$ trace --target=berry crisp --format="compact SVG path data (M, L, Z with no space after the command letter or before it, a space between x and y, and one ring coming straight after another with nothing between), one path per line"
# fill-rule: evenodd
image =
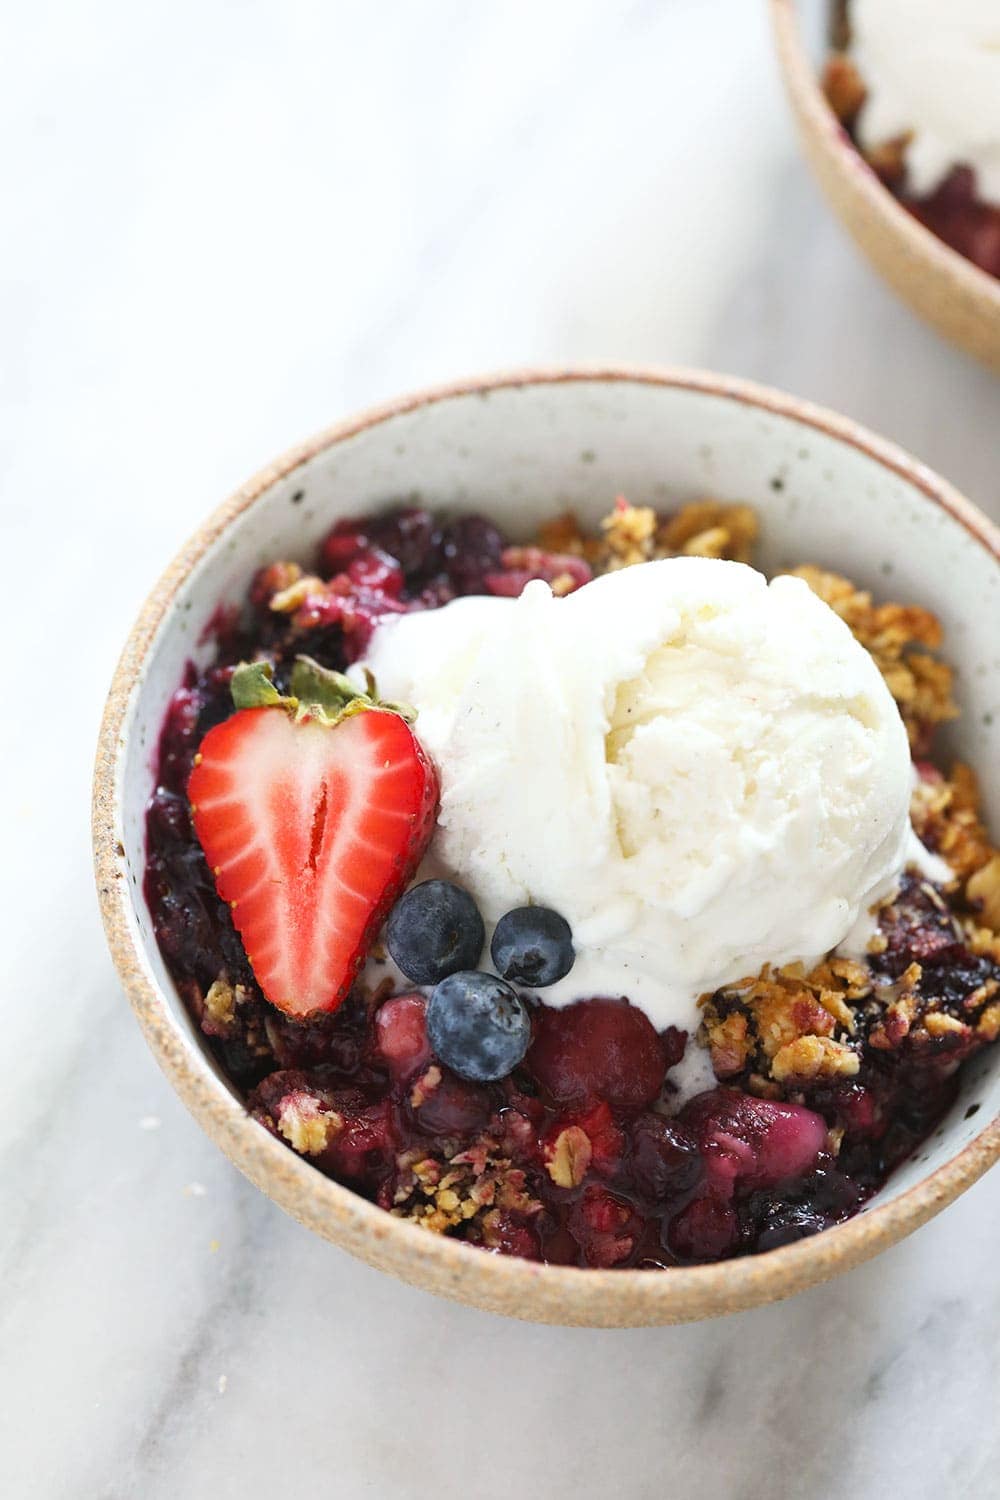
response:
M308 566L279 559L257 573L243 608L217 615L211 665L188 668L164 720L147 820L146 897L164 960L207 1044L259 1124L327 1175L424 1231L451 1235L485 1251L585 1267L666 1268L771 1250L852 1216L950 1109L962 1064L1000 1034L1000 858L980 820L974 772L934 760L935 728L957 714L937 620L918 606L876 602L847 579L811 566L797 570L871 653L900 709L914 758L913 826L927 848L945 860L954 878L940 886L911 868L881 908L866 956L764 970L701 999L698 1031L658 1030L627 998L585 995L561 1009L545 1004L543 985L573 965L572 933L559 913L527 907L505 916L493 938L491 974L479 972L483 922L466 892L442 882L408 885L432 830L436 778L404 716L342 675L363 653L379 619L479 594L514 597L534 578L567 595L603 572L678 554L751 561L758 522L751 507L704 501L664 514L620 500L594 535L568 514L544 525L531 545L511 544L485 516L441 517L411 505L336 523ZM352 789L372 890L348 888L359 859L325 817L260 814L281 775L286 809L309 777L324 810L328 785ZM277 940L273 908L243 894L299 861L299 907L284 912ZM679 1105L672 1075L688 1049L705 1049L716 1083ZM337 996L334 1010L305 1003L319 966L319 993ZM317 957L308 973L295 967L292 940Z

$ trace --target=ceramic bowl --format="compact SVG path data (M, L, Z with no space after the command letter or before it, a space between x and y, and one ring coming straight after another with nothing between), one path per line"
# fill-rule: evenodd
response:
M880 275L925 320L947 338L1000 373L1000 281L974 265L918 222L890 193L864 161L826 102L819 81L829 0L769 0L779 63L794 113L804 153L829 202Z
M959 1101L934 1135L857 1219L820 1235L756 1257L673 1271L602 1271L545 1266L486 1254L397 1220L322 1175L256 1124L218 1071L176 992L157 949L143 895L144 818L160 724L187 660L203 656L202 632L220 601L240 601L257 566L277 557L305 556L334 520L406 496L439 507L477 507L496 517L512 535L532 535L541 517L572 507L594 524L620 491L634 502L665 506L708 495L753 503L763 519L762 566L771 570L814 558L883 594L926 604L943 618L950 656L959 666L963 712L956 743L974 765L993 767L1000 751L1000 662L995 651L1000 545L997 530L950 487L903 453L844 419L772 391L711 374L623 369L577 370L503 375L411 396L340 424L285 456L252 479L208 519L157 583L124 648L107 704L97 759L94 804L96 872L107 935L118 971L153 1053L190 1111L234 1163L274 1201L310 1228L375 1266L435 1292L506 1314L544 1322L606 1326L657 1324L706 1318L786 1296L870 1257L919 1226L976 1179L1000 1154L1000 1052L984 1055L964 1073ZM989 816L1000 827L1000 782L986 786Z

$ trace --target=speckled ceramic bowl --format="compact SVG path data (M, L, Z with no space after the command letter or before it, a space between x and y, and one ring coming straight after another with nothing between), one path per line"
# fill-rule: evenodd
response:
M947 338L1000 373L1000 281L974 265L923 226L892 196L864 161L828 106L819 83L830 0L770 0L777 54L807 160L830 203L877 271L912 308Z
M719 376L682 372L604 369L520 373L423 393L346 421L278 460L221 506L167 569L147 602L125 646L109 696L99 744L94 795L94 843L100 900L114 961L153 1053L191 1112L240 1170L301 1222L371 1264L430 1290L509 1315L554 1323L617 1326L668 1323L709 1317L784 1297L869 1258L922 1224L977 1178L1000 1154L1000 1052L984 1055L965 1072L960 1099L936 1133L857 1219L820 1235L757 1257L666 1272L575 1270L492 1256L395 1219L325 1177L253 1122L215 1066L180 1001L157 949L142 892L145 802L150 794L158 729L187 659L201 655L201 632L220 601L240 601L256 567L278 556L304 556L335 519L409 495L436 506L481 507L514 534L531 534L542 516L572 506L594 523L620 490L637 503L668 504L707 495L755 504L763 520L762 565L771 569L814 558L879 591L926 604L943 618L950 656L961 667L960 749L980 768L995 767L1000 749L1000 664L996 648L1000 539L995 528L950 487L907 456L847 421L777 393ZM1000 826L1000 783L987 786L988 814Z

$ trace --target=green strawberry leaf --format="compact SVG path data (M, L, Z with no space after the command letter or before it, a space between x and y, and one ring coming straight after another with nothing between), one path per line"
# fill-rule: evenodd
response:
M301 720L313 720L333 726L342 719L362 711L379 708L394 712L410 722L415 718L415 712L405 705L381 702L378 698L374 678L366 671L366 690L358 688L345 674L323 666L308 656L296 656L290 679L291 695L282 695L274 685L272 664L265 660L241 663L235 668L231 681L231 694L235 708L280 707L294 714Z
M234 670L230 686L234 706L239 709L269 706L296 707L295 701L280 694L273 683L273 667L269 661L241 662Z

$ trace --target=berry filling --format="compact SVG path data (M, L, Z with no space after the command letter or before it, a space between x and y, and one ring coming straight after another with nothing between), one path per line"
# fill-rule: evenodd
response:
M899 692L919 775L913 818L920 836L955 872L947 892L911 871L878 913L878 933L864 962L830 957L807 974L795 964L703 997L699 1035L656 1027L621 996L585 995L565 1006L546 1004L545 987L573 975L574 935L558 911L519 906L498 922L487 954L484 922L469 892L440 879L405 888L432 833L437 780L401 710L361 692L343 675L386 614L432 609L468 593L515 594L537 577L565 594L603 570L681 552L747 557L755 523L745 508L698 504L666 517L619 503L599 538L584 536L568 517L549 525L533 546L515 547L483 516L442 520L414 506L338 523L322 543L314 572L281 560L257 573L244 611L217 616L214 662L201 673L190 665L167 710L148 813L145 892L164 959L222 1069L244 1096L254 1120L322 1171L400 1217L494 1253L589 1267L670 1267L779 1248L849 1218L938 1123L954 1101L959 1067L1000 1032L1000 860L978 819L972 773L937 769L928 758L936 722L953 716L948 669L912 644L937 646L933 616L871 601L837 576L803 569L808 582L841 614ZM677 1067L696 1047L706 1048L718 1082L678 1105ZM295 888L291 903L273 895L281 881Z

